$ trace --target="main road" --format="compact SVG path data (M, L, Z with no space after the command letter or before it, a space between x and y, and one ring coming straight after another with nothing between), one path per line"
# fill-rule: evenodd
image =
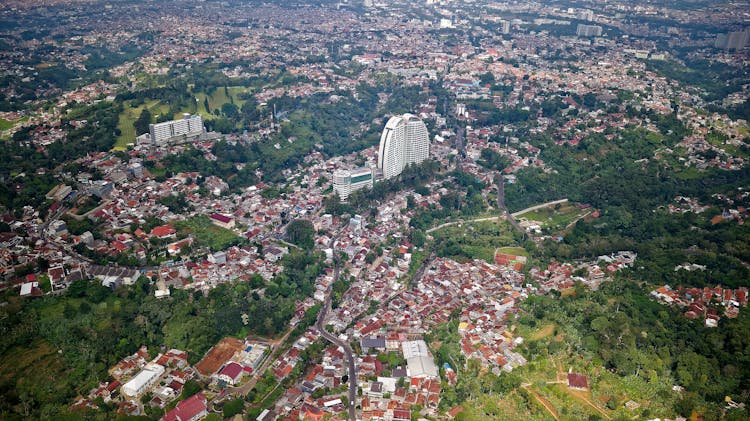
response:
M525 231L520 225L514 217L513 214L509 213L506 207L504 199L504 178L502 174L498 173L496 177L497 189L498 190L497 199L498 208L502 211L508 221L520 232L525 236Z
M348 373L349 387L348 391L349 399L349 405L348 412L350 421L356 421L357 417L356 405L357 391L357 380L354 354L349 344L342 340L325 329L325 321L328 314L331 310L331 289L333 284L338 280L340 273L340 265L339 258L336 253L336 244L339 234L338 232L332 239L332 244L334 267L333 283L329 286L326 292L326 298L317 318L315 325L317 329L325 339L341 347L343 350L348 363Z

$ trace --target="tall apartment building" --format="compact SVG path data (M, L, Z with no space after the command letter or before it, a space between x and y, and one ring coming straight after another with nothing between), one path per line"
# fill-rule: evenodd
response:
M175 120L149 125L150 138L153 145L157 146L161 146L187 138L192 137L196 137L205 132L201 115L196 115L184 114L182 119Z
M578 36L593 37L602 35L602 27L597 25L590 25L578 24L577 26L576 35Z
M509 34L510 32L510 21L506 20L502 20L500 21L500 25L501 33L504 34Z
M405 115L391 117L387 123L381 136L378 155L378 167L382 172L385 179L391 178L400 174L407 165L420 163L429 157L429 136L424 122L412 114L403 114Z
M746 47L750 42L750 28L748 28L743 31L737 31L726 34L719 34L715 42L715 47L717 48L730 50L740 50Z

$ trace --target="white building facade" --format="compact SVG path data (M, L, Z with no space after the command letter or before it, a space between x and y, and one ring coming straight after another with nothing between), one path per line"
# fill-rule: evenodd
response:
M375 168L363 167L351 170L338 170L333 173L333 188L341 200L346 200L352 192L365 188L372 188L374 183L375 175Z
M175 120L149 125L150 138L153 145L162 146L173 141L182 140L183 138L200 136L205 131L201 115L195 115L185 114L182 119Z
M427 129L423 121L411 114L391 117L386 124L381 137L378 155L378 167L382 172L385 179L391 178L400 174L407 165L421 163L429 157L429 137Z
M165 371L163 366L156 364L149 364L133 378L122 386L122 393L127 396L132 397L137 397L149 390L153 385L157 383L161 376Z

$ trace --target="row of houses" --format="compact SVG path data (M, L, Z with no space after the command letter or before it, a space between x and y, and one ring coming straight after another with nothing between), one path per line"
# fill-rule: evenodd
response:
M723 306L723 315L728 318L735 318L739 315L740 307L746 307L748 300L748 287L742 287L734 289L718 286L711 288L679 287L673 290L668 284L651 291L650 296L665 305L676 306L686 309L684 316L690 319L703 319L706 327L717 327L721 316L720 310Z

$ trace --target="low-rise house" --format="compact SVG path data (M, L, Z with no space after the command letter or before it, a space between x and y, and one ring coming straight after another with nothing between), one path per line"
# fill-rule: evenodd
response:
M572 389L581 390L588 390L588 379L586 375L578 373L568 373L567 378L568 387Z
M170 411L162 417L162 421L196 421L203 418L208 415L207 404L206 398L203 393L199 393L178 403L174 409Z
M237 384L241 380L244 373L243 367L239 364L235 362L230 362L222 368L217 376L219 380L233 386Z
M148 391L152 386L156 384L165 370L164 367L157 364L149 364L133 378L122 386L122 393L127 396L132 397L137 397Z
M213 224L226 229L231 229L235 227L235 221L232 217L218 213L213 213L209 218Z

